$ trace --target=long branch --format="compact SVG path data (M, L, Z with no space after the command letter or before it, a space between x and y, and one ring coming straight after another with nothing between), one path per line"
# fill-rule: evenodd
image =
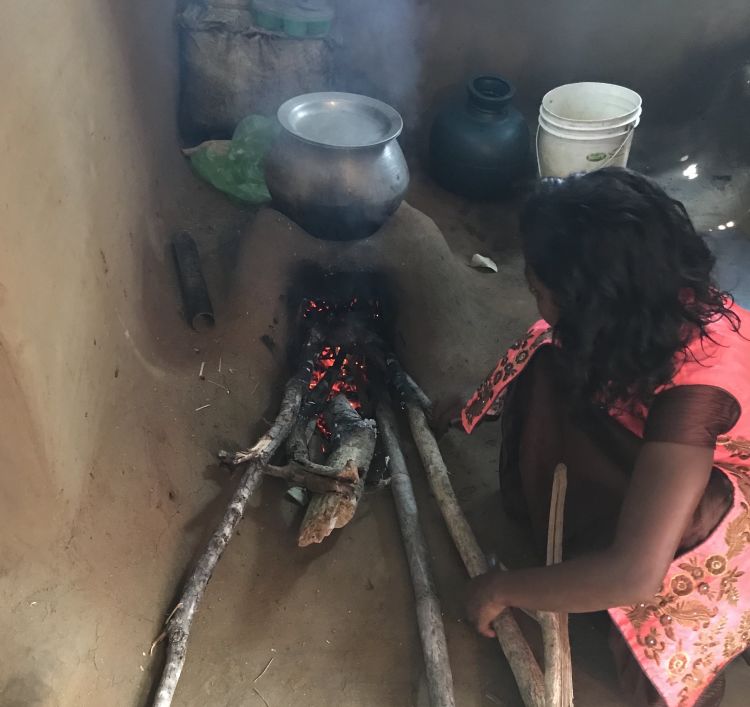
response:
M398 440L393 412L388 404L381 403L377 406L376 415L379 430L390 458L391 484L415 594L417 616L426 669L431 707L454 707L453 682L440 606L436 593L425 540L419 522L418 511L408 470Z
M540 624L542 631L544 647L545 680L546 707L571 707L573 700L572 669L568 625L568 617L567 613L540 612ZM548 530L547 557L547 565L556 564L562 562L563 525L564 508L567 486L567 467L560 463L554 471Z
M288 381L278 416L270 428L251 449L238 454L236 458L249 463L219 525L213 534L206 549L198 561L184 588L181 598L166 624L167 650L166 662L152 707L170 707L186 658L187 643L193 619L215 567L232 537L236 527L243 515L248 500L261 483L264 467L287 436L296 418L307 383L301 375Z
M455 544L470 577L475 577L488 572L488 563L471 528L468 523L455 495L446 466L422 408L414 403L407 403L407 410L412 433L426 472L430 486ZM515 678L524 703L528 707L545 707L544 679L540 667L518 625L509 611L505 611L493 622L493 628Z

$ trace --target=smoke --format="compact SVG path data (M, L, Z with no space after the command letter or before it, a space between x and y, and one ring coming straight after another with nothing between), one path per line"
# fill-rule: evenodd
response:
M389 102L401 112L407 124L417 115L420 80L423 68L425 25L428 14L425 7L416 0L338 0L337 13L337 83L341 89L368 94Z

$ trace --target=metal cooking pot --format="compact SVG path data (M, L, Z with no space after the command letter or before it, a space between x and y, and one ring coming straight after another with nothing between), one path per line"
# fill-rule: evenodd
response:
M409 183L409 171L397 139L403 127L402 118L395 109L380 101L356 94L329 92L302 95L289 100L280 107L277 115L283 129L264 161L266 181L276 207L315 237L331 240L353 240L371 236L401 204Z

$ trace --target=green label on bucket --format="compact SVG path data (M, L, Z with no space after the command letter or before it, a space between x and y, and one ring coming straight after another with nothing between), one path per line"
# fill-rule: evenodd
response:
M607 159L608 154L604 152L594 152L596 153L591 153L586 157L587 161L592 162L598 162Z

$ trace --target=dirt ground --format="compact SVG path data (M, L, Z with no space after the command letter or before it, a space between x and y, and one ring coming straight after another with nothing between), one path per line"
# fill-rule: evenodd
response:
M152 466L146 474L128 465L128 450L111 451L91 470L88 509L55 560L60 568L72 557L81 569L77 574L35 590L12 608L15 627L25 627L27 641L44 647L27 651L28 673L16 673L1 689L3 707L82 704L144 705L162 664L161 649L150 659L147 650L170 606L182 573L203 546L237 480L213 461L216 449L247 444L259 434L274 413L285 371L284 347L288 324L284 299L292 265L303 260L334 263L339 268L372 269L389 274L399 297L398 339L405 364L434 398L471 387L535 313L523 280L515 226L516 204L474 205L446 194L417 172L408 205L374 238L342 248L310 238L278 213L265 209L255 216L200 188L189 226L199 241L217 315L217 327L208 334L194 334L182 324L174 300L155 310L149 324L161 355L160 382L152 395L112 412L110 444L116 449L118 425L139 424ZM283 498L283 483L266 479L212 579L192 631L187 661L174 704L183 707L238 705L373 707L427 705L411 589L389 490L368 494L353 522L317 548L297 549L295 542L301 511ZM462 707L521 704L512 678L496 643L477 636L463 620L464 572L427 489L415 450L403 435L444 613L458 704ZM530 561L522 530L501 516L496 482L497 428L486 424L471 439L453 431L441 442L458 494L485 550L495 552L510 565ZM618 693L606 647L607 622L600 616L578 616L571 621L577 705L626 705ZM738 662L729 669L728 707L744 705L750 684L750 668ZM473 251L493 256L500 268L499 274L480 273L465 265ZM169 427L189 425L192 444L175 448ZM52 665L75 679L64 684L40 679ZM107 562L111 570L102 585L90 584L97 562ZM108 465L124 479L119 487L98 475ZM129 507L124 517L112 518L110 504ZM160 408L161 390L179 391ZM206 361L207 381L197 378L200 362ZM28 564L28 581L33 586L35 563ZM143 604L142 596L159 596L157 603ZM690 203L700 220L701 200ZM265 334L277 345L269 347L260 340ZM89 617L83 624L70 619L79 614ZM39 577L50 569L40 560ZM272 658L268 672L254 682Z
M172 266L166 248L143 253L141 291L129 295L143 305L138 326L126 312L109 337L91 336L91 350L110 345L115 363L105 371L90 370L77 383L88 390L103 377L120 391L96 418L81 411L96 449L82 470L82 491L76 506L41 473L48 466L19 382L10 374L0 381L4 407L17 413L6 421L5 437L38 454L4 458L3 499L11 498L21 472L29 504L16 512L0 568L1 630L8 639L0 649L0 706L9 707L88 705L145 706L162 666L162 648L150 657L147 650L173 605L179 582L216 524L237 480L214 461L217 449L252 443L275 413L286 372L284 349L289 326L285 297L293 264L308 260L346 269L379 271L387 275L398 297L397 343L404 363L434 399L471 388L535 314L523 278L517 235L517 198L490 204L469 203L440 191L416 168L408 202L381 233L366 241L341 247L310 238L276 212L241 210L194 181L175 194L182 222L198 239L217 316L217 328L206 334L192 333L181 320ZM268 706L423 707L427 699L411 590L390 491L374 492L365 498L353 522L317 548L297 549L295 541L301 511L284 499L282 482L266 480L214 574L193 627L185 669L174 704L180 707ZM413 447L403 435L444 613L458 706L520 705L513 680L496 643L477 636L463 620L464 572L429 494ZM694 130L678 134L643 130L633 154L633 166L649 171L685 200L698 225L710 229L730 220L747 225L747 161L702 140L696 149ZM500 513L496 478L498 429L486 424L471 439L452 431L441 443L461 501L485 548L513 566L531 559L523 533ZM622 706L606 648L607 622L598 616L578 616L571 621L577 705L584 707ZM750 685L750 668L738 662L729 668L727 707L745 706ZM481 273L466 266L475 251L495 258L499 273ZM51 534L67 513L73 520L64 538ZM681 172L695 159L701 176L689 181ZM65 436L69 420L56 418L56 433ZM111 267L103 253L99 278ZM206 381L197 378L201 362L206 362Z
M217 296L218 327L200 341L197 355L183 342L194 369L185 372L186 410L210 402L212 407L196 414L196 435L204 440L206 456L219 446L238 445L258 434L273 413L284 372L283 343L288 335L285 296L292 263L309 260L344 269L374 270L388 275L399 297L398 340L404 362L433 398L470 388L534 313L523 279L516 232L516 202L478 206L446 194L417 172L408 201L433 218L441 230L422 214L406 205L375 238L343 248L308 237L276 212L262 210L237 242L234 223L202 233L208 279ZM214 576L193 629L186 668L177 694L176 705L304 705L427 705L410 585L389 491L368 494L353 523L318 547L301 550L294 545L301 511L283 498L283 483L267 479ZM463 620L464 572L425 484L416 453L404 433L404 446L414 481L441 598L459 706L521 703L511 676L496 644L476 636ZM441 442L460 499L485 548L512 565L531 561L523 532L500 513L496 479L498 430L489 424L470 439L454 431ZM626 705L618 693L606 646L607 619L601 616L577 616L571 621L577 705ZM205 475L216 490L210 505L187 523L186 546L197 552L235 482L209 463ZM750 686L750 669L740 662L730 668L727 705L740 707ZM194 376L200 359L215 367L220 355L231 397ZM697 223L715 218L717 196L704 187L705 198L689 202ZM491 255L501 267L498 274L479 273L465 264L474 251ZM161 664L158 659L146 663L145 672L154 678ZM258 340L265 333L278 347L272 350ZM256 684L254 680L272 658L268 671Z
M213 579L191 637L190 652L176 701L180 705L263 704L254 687L270 705L426 705L422 663L409 582L389 491L369 494L352 524L317 548L296 549L295 540L300 511L283 499L283 484L267 480ZM278 350L270 351L257 341L262 332L281 344L287 334L282 297L291 259L330 262L343 269L371 269L389 274L399 297L398 339L405 364L434 398L470 388L534 313L522 276L517 237L517 198L494 204L474 204L444 193L417 169L407 201L436 222L405 206L383 231L370 240L342 248L311 239L274 212L261 211L238 243L231 233L211 236L222 245L212 250L204 237L211 287L226 299L218 307L220 323L209 349L196 358L217 358L244 372L244 362L252 361L253 398L241 400L211 391L215 407L206 410L203 424L237 444L244 440L235 432L251 421L249 437L259 432L258 418L271 416L284 370ZM496 644L476 636L463 620L464 573L425 484L413 446L403 437L442 600L458 705L521 704L510 674ZM689 130L672 142L657 131L644 135L633 165L651 173L686 203L699 228L714 229L718 223L746 218L747 173L740 157L730 161L710 142L694 149L703 174L695 181L683 177L684 157L694 146ZM511 564L528 562L531 556L522 531L501 515L496 482L497 430L487 424L472 439L453 431L441 442L460 499L485 548ZM618 692L606 647L607 617L577 615L571 622L577 705L626 705ZM750 669L739 661L729 668L726 706L744 705L750 684ZM498 274L479 273L465 264L475 251L492 256L501 268ZM224 479L211 513L200 515L207 528L232 484ZM252 682L272 658L271 667L257 683ZM190 388L206 389L193 379Z

